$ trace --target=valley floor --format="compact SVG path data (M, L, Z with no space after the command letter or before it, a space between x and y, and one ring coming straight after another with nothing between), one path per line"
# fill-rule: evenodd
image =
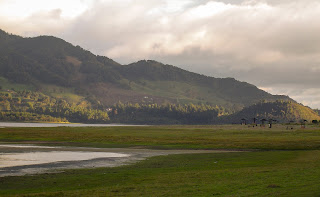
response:
M301 130L297 124L293 130L287 130L285 125L277 125L273 129L232 125L224 126L158 126L146 127L68 128L64 127L52 128L0 128L0 143L5 144L18 143L63 146L74 146L89 147L128 148L140 151L146 148L160 151L182 149L186 151L181 154L156 156L128 165L110 168L104 167L89 169L67 169L60 173L4 177L0 177L0 195L5 196L319 196L320 188L320 127L312 126ZM243 152L234 152L187 154L192 149L203 150L225 149L232 150L247 150Z

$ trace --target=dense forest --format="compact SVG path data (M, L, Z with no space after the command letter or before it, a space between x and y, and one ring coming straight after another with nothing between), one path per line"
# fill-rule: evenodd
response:
M26 91L19 91L8 90L4 91L0 91L0 109L1 113L0 120L11 121L42 121L65 122L69 121L72 122L97 123L105 123L109 121L109 118L107 112L89 107L85 107L80 105L71 104L64 100L51 97L38 92Z
M206 105L202 104L202 105L187 104L183 105L167 104L160 105L156 104L130 104L132 103L125 104L119 103L111 107L109 115L110 119L114 122L125 123L148 124L209 124L213 122L218 116L225 113L222 107Z
M62 123L66 123L69 121L65 118L59 118L53 117L48 115L40 114L25 112L0 112L0 121L5 121L5 122L9 121L26 122L47 122Z
M202 104L198 105L190 104L184 104L184 105L168 103L164 104L150 103L141 104L123 103L119 102L111 106L104 106L101 104L93 104L87 101L79 103L70 103L63 99L52 97L39 92L28 91L0 90L0 121L23 121L30 122L34 121L57 122L105 123L119 123L142 124L211 124L240 123L241 119L245 119L250 122L255 117L258 123L262 119L273 119L283 123L291 121L298 122L301 120L308 120L310 123L313 120L320 120L319 115L311 109L295 102L289 101L261 102L243 109L240 112L232 113L223 107Z
M19 91L8 90L4 91L0 91L0 120L5 121L38 121L61 122L73 122L96 123L107 123L111 122L116 123L153 124L209 124L220 115L225 114L224 108L222 107L206 105L195 105L191 104L187 105L163 104L164 105L152 104L134 104L128 103L124 104L120 102L115 105L107 107L98 106L103 109L92 109L92 105L85 107L78 104L70 104L64 100L51 97L38 92L26 91Z

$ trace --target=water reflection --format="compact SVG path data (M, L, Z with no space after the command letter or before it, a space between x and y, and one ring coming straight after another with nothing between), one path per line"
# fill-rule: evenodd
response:
M78 161L95 159L100 158L109 158L122 157L126 157L130 156L128 154L124 154L107 152L87 152L65 151L51 151L49 152L34 152L20 153L16 153L4 154L0 155L0 168L7 167L19 166L28 165L41 164L57 162L66 161Z
M74 123L70 124L62 123L25 123L7 122L0 122L0 128L9 127L106 127L125 126L146 126L144 125L135 125L117 124L90 124Z
M29 144L0 144L0 177L11 176L19 176L28 174L51 173L55 173L60 172L65 169L95 168L100 167L113 167L131 164L135 162L140 161L148 157L172 154L183 154L206 153L235 152L237 151L215 150L156 150L132 148L98 148L76 147L60 147L40 146Z
M0 149L1 147L6 148L38 148L45 149L43 148L47 149L51 149L58 148L60 147L47 146L43 146L29 145L16 145L12 144L14 145L9 144L5 145L4 143L4 145L0 144Z

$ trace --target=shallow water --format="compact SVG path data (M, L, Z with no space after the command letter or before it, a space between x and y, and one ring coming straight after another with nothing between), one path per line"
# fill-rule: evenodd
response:
M145 126L143 125L134 125L116 124L88 124L74 123L70 124L64 123L28 123L4 122L0 122L0 128L9 127L105 127L124 126Z
M231 152L236 152L238 151L222 150L155 150L131 148L99 148L77 147L38 146L33 144L0 144L0 177L11 176L19 176L28 174L51 173L61 172L66 169L92 168L101 167L113 167L130 164L144 159L148 157L163 155L176 154L212 153Z
M56 172L60 172L64 169L89 168L100 167L112 167L126 164L127 162L139 160L141 158L131 157L134 155L130 153L125 153L119 150L94 148L76 147L63 147L39 146L30 144L26 145L22 144L0 144L0 177L9 176L18 176L28 174L32 174Z
M49 149L60 148L58 147L49 146L45 146L29 145L21 145L17 144L19 145L11 144L0 144L0 149L1 147L6 148L43 148L41 149L45 148Z
M4 154L0 155L0 168L7 167L30 165L50 163L58 162L91 160L92 159L105 158L124 157L128 157L129 155L128 154L124 154L107 152L86 152L66 151L52 151L48 152L32 152L16 153L12 153Z

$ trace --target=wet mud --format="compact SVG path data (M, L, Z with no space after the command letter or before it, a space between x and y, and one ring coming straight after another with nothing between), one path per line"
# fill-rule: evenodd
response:
M0 144L0 177L9 176L20 176L29 174L50 173L59 173L66 169L92 168L103 167L113 167L131 164L149 157L156 156L174 154L187 154L208 153L237 152L239 151L219 150L157 150L133 148L98 148L76 147L62 147L46 146L28 145L24 144L22 145Z

